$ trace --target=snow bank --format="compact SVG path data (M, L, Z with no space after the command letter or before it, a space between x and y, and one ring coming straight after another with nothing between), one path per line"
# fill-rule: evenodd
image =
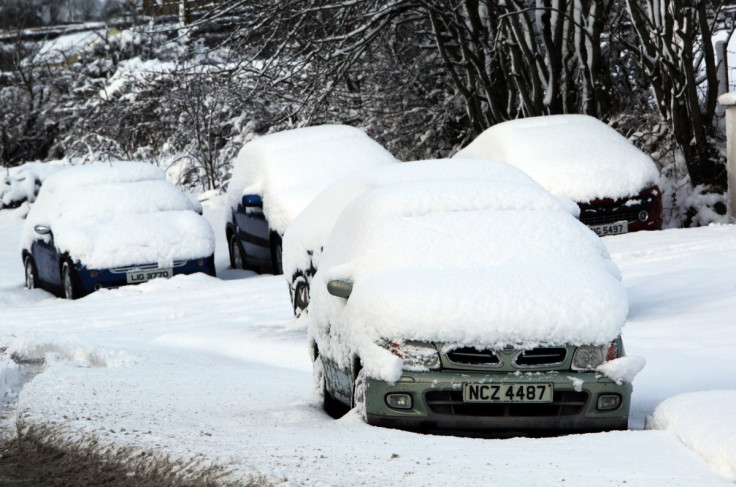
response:
M43 182L47 177L64 167L61 161L52 161L54 162L43 163L37 162L27 163L20 166L6 169L0 168L5 174L4 178L0 181L0 208L12 208L18 206L25 201L32 202L34 201Z
M496 161L463 159L458 158L419 161L378 166L355 172L336 181L316 197L292 223L284 235L283 244L283 266L285 276L289 281L296 271L319 267L322 249L337 219L348 204L364 193L379 187L410 182L440 180L483 180L525 183L531 185L536 185L531 178L514 167ZM436 202L448 210L452 208L453 203L460 203L462 210L469 207L476 208L471 202L460 199ZM567 205L570 212L577 216L580 210L573 202L561 201L560 205ZM546 194L543 199L549 199Z
M228 189L228 195L232 208L236 207L244 194L258 194L263 198L265 214L271 229L282 234L298 214L324 189L332 182L351 172L369 167L397 162L391 154L360 130L349 126L324 125L290 130L264 136L247 143L241 150L235 160L233 172Z
M627 294L620 281L620 275L599 238L578 221L560 201L535 184L499 181L438 180L407 183L377 188L360 196L343 211L326 243L322 261L314 280L309 314L304 318L322 353L346 367L354 353L365 359L366 373L390 381L398 379L396 358L375 344L384 339L461 343L473 346L499 347L509 344L526 347L542 344L607 344L619 334L628 312ZM328 295L325 285L334 278L354 282L349 300Z
M734 404L736 404L736 390L715 390L682 394L666 400L656 408L648 426L652 429L668 430L675 434L683 443L700 454L721 473L736 481L736 415L734 415Z
M486 130L469 145L457 153L455 157L472 157L499 160L514 165L527 173L549 191L558 196L580 202L586 202L599 198L622 198L637 195L641 190L658 183L659 176L656 166L650 157L639 150L612 128L596 119L585 115L558 115L556 116L534 117L500 123Z
M597 370L616 382L617 384L626 383L632 383L636 375L644 368L646 361L643 357L635 356L625 356L605 363L599 366Z
M210 225L197 213L202 211L201 204L188 197L164 179L164 173L154 165L142 163L115 163L111 164L96 164L71 168L49 177L26 220L21 237L21 248L30 250L32 242L40 237L34 230L35 225L51 226L55 246L62 252L66 252L89 268L104 268L152 262L170 266L174 260L206 257L214 252L214 235Z

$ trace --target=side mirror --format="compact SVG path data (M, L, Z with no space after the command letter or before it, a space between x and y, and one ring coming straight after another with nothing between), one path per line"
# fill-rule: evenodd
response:
M41 235L46 235L51 233L51 229L49 226L43 225L36 225L34 228L35 232Z
M330 294L334 296L343 298L348 299L352 293L353 283L349 281L343 280L330 280L327 285L327 289Z
M259 195L249 194L242 197L242 206L245 208L262 208L263 206L262 198Z

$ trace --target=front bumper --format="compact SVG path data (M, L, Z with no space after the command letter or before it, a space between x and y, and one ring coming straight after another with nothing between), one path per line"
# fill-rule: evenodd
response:
M474 372L436 371L419 373L407 372L393 385L379 380L367 379L366 390L366 417L369 424L415 430L530 431L598 431L627 428L632 388L630 384L618 384L597 373L562 372L517 374ZM553 403L462 403L462 386L463 382L536 384L543 383L552 383L555 391ZM406 393L412 396L412 409L397 409L389 407L386 402L386 396L392 393ZM619 406L613 410L601 411L597 409L598 397L603 394L618 395L621 399Z

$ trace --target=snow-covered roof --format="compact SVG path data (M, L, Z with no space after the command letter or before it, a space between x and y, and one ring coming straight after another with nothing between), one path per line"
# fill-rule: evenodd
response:
M91 268L106 268L136 264L152 263L170 264L175 260L189 259L210 256L214 251L214 236L211 226L197 213L202 211L201 205L187 196L166 180L163 172L151 163L115 162L73 167L58 172L47 178L26 220L21 237L21 249L30 249L32 242L41 237L33 228L38 225L48 225L52 229L55 247Z
M324 125L290 130L264 136L247 143L241 150L235 160L233 172L228 188L228 195L231 205L235 208L244 194L258 194L263 198L265 214L271 229L282 234L298 214L324 189L333 181L354 171L369 167L398 162L391 154L357 128L340 125Z
M348 204L364 193L379 187L411 182L439 180L485 180L503 182L515 182L538 186L531 178L516 168L501 162L479 159L463 159L455 158L418 161L378 166L352 173L336 181L316 197L298 216L290 225L284 236L283 243L283 262L284 274L288 280L299 270L304 270L313 266L318 267L322 249L337 219ZM487 201L474 201L464 198L452 198L445 201L435 201L436 208L461 210L482 208ZM560 200L559 205L566 205L570 212L577 216L580 212L578 206L568 200ZM549 198L545 193L543 200Z
M503 181L436 180L406 183L376 188L356 198L340 215L326 243L321 264L311 287L310 313L305 316L312 337L317 337L321 352L345 366L357 352L368 374L393 382L401 372L400 360L377 344L382 340L417 340L480 346L555 344L605 344L619 334L628 313L627 294L620 281L620 273L599 238L576 219L560 201L535 184ZM327 293L327 282L337 279L354 282L348 301ZM331 341L326 340L326 326L330 326Z
M521 119L500 123L484 131L469 145L457 153L456 157L475 157L499 160L514 165L527 173L549 191L558 196L580 202L586 202L599 198L621 198L637 195L642 190L657 183L659 176L657 169L651 158L635 147L625 138L606 124L592 117L584 115L557 115Z

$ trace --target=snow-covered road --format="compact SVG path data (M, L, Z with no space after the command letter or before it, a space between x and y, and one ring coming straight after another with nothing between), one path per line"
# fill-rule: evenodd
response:
M366 426L353 412L336 421L323 413L312 382L305 330L292 328L287 286L283 278L227 269L227 248L224 239L224 202L217 198L204 213L216 229L218 279L198 275L178 277L94 294L75 302L59 300L44 292L23 290L23 271L17 247L22 223L12 212L0 212L0 351L0 393L13 397L21 382L6 358L12 354L21 359L46 359L42 372L23 385L17 401L16 433L51 444L72 447L89 447L109 457L139 465L153 464L165 457L184 473L220 466L222 479L242 482L259 478L278 485L447 485L461 480L462 484L600 486L733 486L736 476L727 462L698 454L670 431L644 430L645 419L664 400L687 391L736 389L736 227L724 226L608 237L605 241L623 273L631 304L630 319L623 332L628 353L646 357L647 365L635 380L630 431L542 438L480 439L426 435Z

